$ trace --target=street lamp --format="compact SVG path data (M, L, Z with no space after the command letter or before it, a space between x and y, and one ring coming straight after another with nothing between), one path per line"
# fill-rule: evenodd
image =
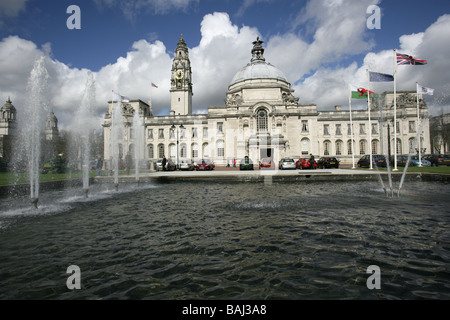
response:
M175 125L174 123L171 128L171 130L176 130L177 134L176 138L177 140L177 157L176 166L178 170L179 168L179 136L179 129L183 129L182 130L185 128L182 123L179 127L178 129Z

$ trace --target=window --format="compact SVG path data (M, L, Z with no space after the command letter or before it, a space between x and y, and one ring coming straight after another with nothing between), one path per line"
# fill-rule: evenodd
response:
M378 134L378 125L376 124L372 124L372 134Z
M208 158L209 156L209 145L210 144L207 143L203 144L203 156L204 158Z
M151 145L148 145L148 158L150 158L150 159L154 158L154 153L153 144L149 144Z
M165 145L161 144L159 145L158 146L158 156L159 158L163 158L165 154L164 150L164 146Z
M353 155L352 140L349 140L347 143L348 155Z
M158 138L160 139L164 139L164 129L159 129L158 132Z
M176 145L174 144L170 144L169 147L169 157L172 158L176 158L177 154L177 152Z
M327 124L325 125L324 126L324 135L329 135L329 125Z
M181 158L185 158L187 154L186 146L187 145L183 143L182 145L181 143L180 150L180 156Z
M131 127L129 133L130 131L130 139L134 139L135 134L134 133L134 129L132 128Z
M268 126L268 119L267 112L264 110L259 110L257 113L257 131L260 132L267 132Z
M185 129L184 127L180 129L180 138L182 139L186 138L186 127Z
M199 144L195 143L193 144L192 145L192 158L194 159L198 158L198 145Z
M409 141L409 150L410 154L414 152L415 150L415 140L414 138L410 138Z
M175 139L175 129L170 129L169 134L169 136L170 134L169 139Z
M308 124L308 120L302 120L302 132L305 133L309 132Z
M350 124L348 124L348 125L347 129L348 127L347 133L348 131L348 135L352 135L352 130L353 132L352 127L352 125Z
M330 141L325 141L324 144L324 155L326 156L330 155L330 151L331 143Z
M373 140L372 143L372 154L378 154L378 142L377 140Z
M336 154L337 156L341 156L342 154L343 142L339 140L337 141L336 142Z
M362 135L366 134L365 124L360 124L360 134L362 134Z
M397 130L398 135L400 132L400 122L397 122L396 126Z
M148 129L148 136L147 134L148 139L153 139L153 129Z
M208 129L209 128L205 127L203 129L203 138L208 138Z
M197 138L198 134L197 136L197 128L192 128L192 138Z
M336 135L342 135L342 133L341 124L336 124Z
M223 122L218 122L217 125L217 132L219 133L223 133Z
M414 133L416 132L416 128L415 121L409 121L409 131L410 133Z
M364 155L366 152L366 142L367 141L363 140L361 141L360 142L360 155Z
M309 155L309 141L308 139L304 139L301 141L302 155Z
M221 140L220 139L217 143L217 156L220 157L224 157L224 142Z
M397 154L402 154L402 141L399 139L397 139Z

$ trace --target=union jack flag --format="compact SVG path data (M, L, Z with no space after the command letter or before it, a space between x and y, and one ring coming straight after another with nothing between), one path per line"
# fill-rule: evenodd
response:
M417 59L411 56L404 54L397 53L397 64L400 65L425 65L427 64L427 60Z

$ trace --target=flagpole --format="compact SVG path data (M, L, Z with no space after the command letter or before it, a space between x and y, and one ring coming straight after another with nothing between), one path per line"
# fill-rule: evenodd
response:
M418 82L416 82L416 89L417 107L417 119L418 125L417 123L418 137L418 143L419 161L419 167L422 167L421 154L421 127L420 116L419 99L418 86Z
M398 171L397 158L397 101L396 97L397 93L397 60L396 49L394 49L394 167L393 171Z
M350 84L348 85L349 89L349 103L350 117L350 121L351 139L352 157L352 169L355 169L355 164L354 145L354 140L353 129L352 110L352 93L351 86Z
M368 113L369 129L368 127L369 133L369 145L370 165L370 170L373 170L373 165L372 160L373 162L373 157L372 152L373 154L372 147L372 137L371 118L371 114L370 95L370 74L368 69L367 69L368 89Z

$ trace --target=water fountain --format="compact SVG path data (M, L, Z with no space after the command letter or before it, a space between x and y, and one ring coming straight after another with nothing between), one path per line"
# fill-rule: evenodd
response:
M144 158L143 151L145 147L144 127L143 118L138 110L135 110L133 120L132 130L133 130L135 137L134 141L135 143L134 147L135 153L135 177L137 182L139 182L140 176L140 163Z
M112 111L111 135L110 140L110 145L112 157L112 164L111 164L114 176L114 185L116 190L118 190L119 182L119 162L121 150L121 146L120 142L123 136L124 132L124 124L122 110L122 101L120 96L113 94L118 97L117 101L112 101L113 106Z
M92 72L89 71L88 73L84 92L80 106L75 116L75 131L79 138L80 145L79 148L79 158L81 158L81 163L83 187L83 191L86 199L88 197L89 189L89 163L91 155L90 152L90 141L89 136L93 129L95 128L93 123L89 119L93 119L92 110L92 104L95 100L95 81Z
M44 123L45 119L44 115L48 112L45 108L45 93L49 76L45 66L45 59L43 56L35 60L33 67L28 80L27 89L28 96L26 105L23 105L25 109L19 121L19 126L20 130L17 148L13 156L17 163L26 163L28 172L30 187L30 200L33 208L37 209L39 200L39 181L40 163L41 141L41 135L44 129Z

